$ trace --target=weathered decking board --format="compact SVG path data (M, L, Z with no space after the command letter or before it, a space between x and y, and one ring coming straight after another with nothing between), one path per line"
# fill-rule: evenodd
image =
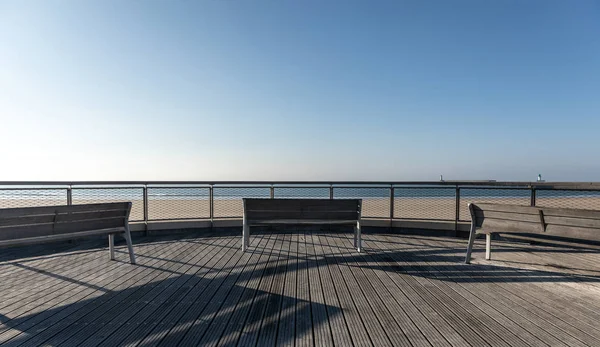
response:
M355 253L348 233L305 231L257 233L248 252L241 252L238 234L198 233L170 237L146 236L134 240L139 265L128 265L125 246L118 247L118 261L108 261L102 240L56 244L51 255L39 246L5 250L0 256L0 344L8 346L116 346L200 345L252 346L320 346L324 345L357 346L600 346L600 252L502 242L494 243L493 261L484 261L482 242L476 242L473 264L463 265L466 239L392 234L364 234L365 253Z

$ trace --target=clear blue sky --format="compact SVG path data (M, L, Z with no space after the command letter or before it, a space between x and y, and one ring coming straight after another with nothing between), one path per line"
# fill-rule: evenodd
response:
M337 180L437 180L442 173L448 179L534 180L539 172L548 180L600 180L600 1L398 1L282 1L210 0L184 1L0 1L0 180L130 180L330 179Z

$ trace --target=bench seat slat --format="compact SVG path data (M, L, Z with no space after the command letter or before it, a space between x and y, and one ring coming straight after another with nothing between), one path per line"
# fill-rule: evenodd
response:
M544 234L554 236L575 239L593 241L600 241L600 229L596 228L588 228L571 226L555 225L548 225Z
M482 203L478 203L474 205L476 209L487 211L504 212L521 214L538 215L539 208L535 207L525 206L512 205L494 204Z
M484 233L482 234L498 232L507 233L517 233L521 232L532 233L539 233L543 232L542 226L540 222L527 222L506 220L492 219L484 219L480 229L477 230L477 233Z
M325 209L356 210L356 206L358 199L339 199L335 200L323 199L246 199L246 206L248 211L254 210L277 209L296 210L302 208L320 210Z
M562 217L568 217L582 219L591 219L600 220L600 211L592 210L563 209L551 208L542 208L545 216Z
M93 212L69 213L65 213L57 214L56 219L56 223L75 221L84 221L88 220L90 221L108 218L122 218L126 217L127 210L120 209L122 210L109 210Z
M595 228L600 229L600 219L579 218L569 217L563 217L551 216L544 214L545 221L548 225L565 226L581 227L590 228Z
M536 223L540 223L539 213L535 214L521 214L505 212L489 211L477 210L475 211L479 228L483 220L491 219L526 222Z
M248 211L246 215L249 220L261 220L290 219L305 220L309 219L318 220L325 220L329 219L334 220L347 220L351 219L358 220L358 212L336 212L332 211L326 212L316 212L294 211Z
M29 225L42 224L53 223L56 217L56 214L50 214L48 215L39 215L18 217L0 218L0 231L3 228L7 228L17 226Z
M50 215L64 213L86 212L90 212L121 209L126 210L128 209L129 202L117 202L115 203L85 204L85 205L57 206L31 207L0 209L0 218L18 217L26 215L26 216L43 215Z
M109 234L123 233L125 229L121 228L116 228L112 229L96 230L80 232L75 235L73 234L64 234L45 236L32 237L26 238L7 240L0 240L0 246L17 246L51 242L56 241L67 240L77 238L81 238L91 236Z

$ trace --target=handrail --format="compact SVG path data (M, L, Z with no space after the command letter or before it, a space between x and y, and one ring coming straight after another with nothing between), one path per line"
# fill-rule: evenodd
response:
M526 181L467 180L421 181L310 181L268 181L263 180L259 181L0 181L0 186L29 186L33 185L37 186L100 185L137 185L141 186L148 185L207 185L307 185L319 185L328 186L332 185L336 186L341 185L367 185L371 186L375 185L388 186L420 185L429 186L460 186L521 187L551 189L600 189L600 182L548 182Z

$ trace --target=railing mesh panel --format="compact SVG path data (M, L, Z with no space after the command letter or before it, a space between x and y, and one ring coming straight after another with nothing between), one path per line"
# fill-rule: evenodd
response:
M207 187L148 187L148 220L155 220L182 219L205 219L210 217L210 189Z
M310 199L312 198L317 199L325 199L329 198L329 187L274 187L274 198L287 198Z
M536 206L544 207L567 208L579 209L600 210L600 191L583 191L561 190L536 190Z
M129 220L132 221L143 221L143 188L80 188L72 188L72 203L75 204L105 203L112 202L132 202L132 208Z
M394 218L405 219L419 219L442 220L454 220L456 212L456 196L455 188L415 188L395 187L394 192Z
M363 202L362 207L362 217L367 218L390 218L390 188L346 187L334 187L334 198L337 199L349 198L356 199L362 199Z
M471 219L468 207L468 203L486 203L507 204L529 206L531 203L531 191L528 189L507 189L485 188L481 189L469 188L460 188L460 212L459 219L462 221L470 221Z
M242 188L238 187L214 187L213 191L214 203L214 218L233 218L237 217L241 218L243 215L243 209L242 198L270 198L270 187L246 187Z
M63 189L6 189L0 190L0 208L13 208L26 207L49 206L67 205L67 188Z

